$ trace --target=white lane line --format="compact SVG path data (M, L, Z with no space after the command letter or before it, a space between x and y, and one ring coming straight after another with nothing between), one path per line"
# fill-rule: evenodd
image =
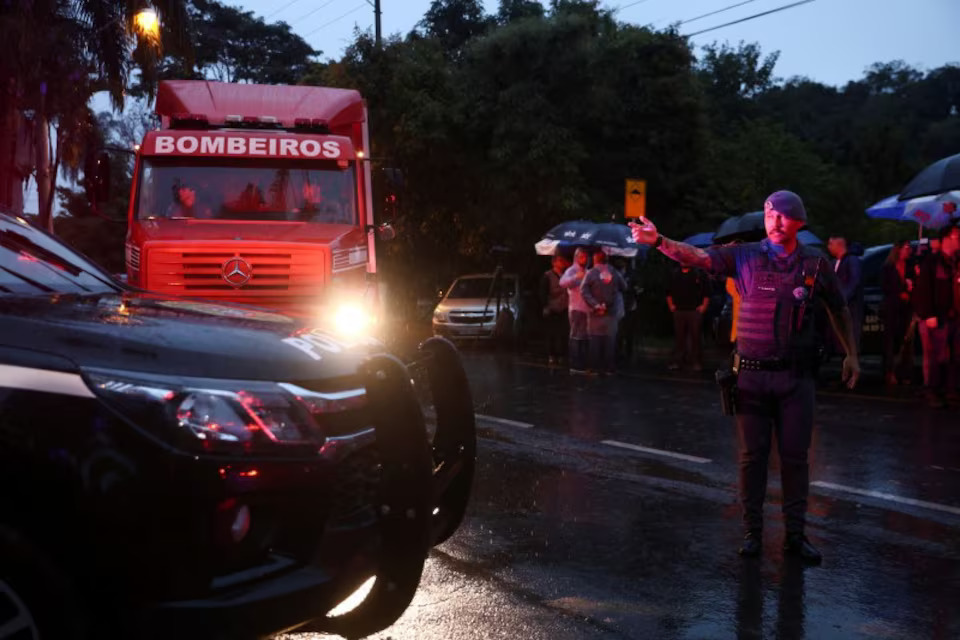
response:
M534 424L518 421L475 413L475 417L479 420L509 426L527 429L535 426Z
M628 443L621 442L613 440L603 440L602 443L610 446L657 455L669 457L702 464L711 463L710 459L703 458L675 452L645 447Z
M960 508L952 506L909 498L899 496L887 493L861 489L827 482L815 481L810 483L811 485L827 489L855 494L898 503L941 511L957 515L960 515Z

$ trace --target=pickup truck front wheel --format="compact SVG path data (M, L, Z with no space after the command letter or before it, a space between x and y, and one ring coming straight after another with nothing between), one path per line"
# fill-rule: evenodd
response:
M87 637L81 617L77 614L76 603L66 582L48 559L11 528L0 525L0 640L44 640L49 639L80 640Z

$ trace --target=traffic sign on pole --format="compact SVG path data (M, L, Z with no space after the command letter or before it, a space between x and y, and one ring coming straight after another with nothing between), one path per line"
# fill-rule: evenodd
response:
M639 218L645 216L646 181L637 179L626 179L625 200L625 218Z

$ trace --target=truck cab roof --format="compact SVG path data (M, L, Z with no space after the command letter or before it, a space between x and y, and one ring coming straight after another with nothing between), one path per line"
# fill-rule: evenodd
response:
M285 128L293 127L297 119L323 120L334 131L365 120L364 103L360 93L354 90L312 86L283 86L225 83L203 80L168 80L159 82L155 110L164 120L176 114L197 114L205 116L210 125L224 125L227 116L272 116Z

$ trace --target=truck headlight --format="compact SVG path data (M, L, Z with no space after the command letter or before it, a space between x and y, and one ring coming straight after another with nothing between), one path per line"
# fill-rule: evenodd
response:
M433 314L433 319L438 322L447 322L449 316L448 312L437 310L435 310Z
M332 320L335 331L342 335L350 337L357 337L369 334L376 324L376 317L361 305L354 303L342 303L335 308Z
M290 446L302 445L314 450L324 442L324 434L312 412L317 410L282 385L270 382L182 378L97 370L86 372L88 383L95 394L125 417L162 438L188 448L211 452L238 453L281 447L287 452Z

